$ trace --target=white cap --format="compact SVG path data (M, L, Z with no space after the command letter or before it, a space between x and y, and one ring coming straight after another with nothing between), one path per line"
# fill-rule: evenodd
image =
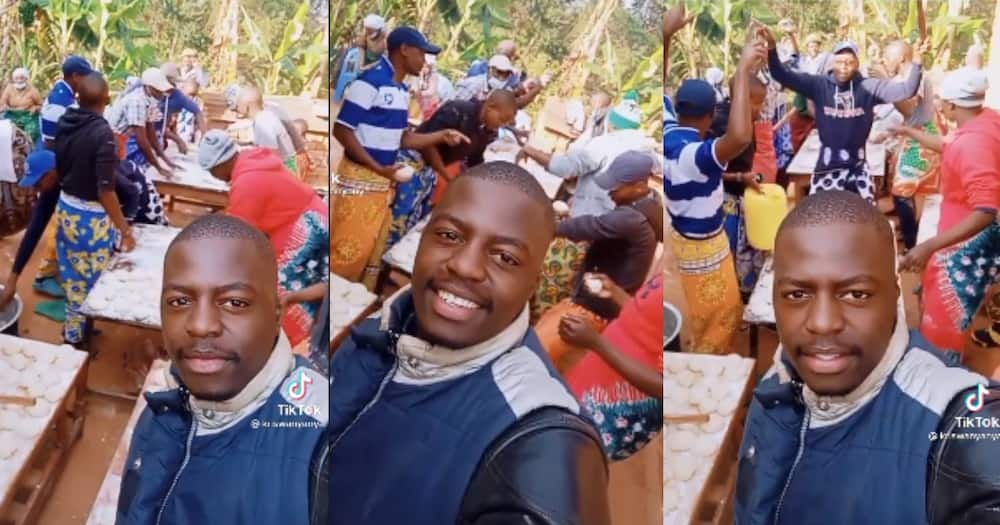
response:
M983 56L985 53L985 49L981 45L977 43L970 46L967 50L966 56L972 55L979 56Z
M514 69L512 64L507 56L500 54L494 56L490 59L488 63L488 67L492 68L496 68L497 70L504 71L512 72Z
M384 18L376 14L371 14L366 16L364 20L364 27L368 29L380 31L385 28L385 22Z
M143 73L141 78L144 85L151 87L159 91L164 92L171 90L174 86L170 83L163 72L158 68L150 68Z
M723 82L724 78L724 72L720 69L716 67L710 67L706 72L705 76L705 80L714 86L715 86Z
M944 79L941 86L940 99L952 103L959 107L972 108L984 105L986 92L989 86L989 82L985 72L969 68L964 68L948 74Z

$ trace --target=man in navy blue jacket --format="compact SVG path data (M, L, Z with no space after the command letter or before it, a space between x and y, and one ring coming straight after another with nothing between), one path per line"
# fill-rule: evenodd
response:
M311 369L305 359L293 355L287 339L280 332L281 311L277 294L277 268L274 253L266 236L240 220L220 213L198 218L177 236L166 253L161 308L164 342L172 363L167 377L168 391L144 394L148 404L134 430L120 492L116 525L307 524L314 500L310 487L310 460L325 428L328 403L325 377Z
M905 101L916 95L922 78L922 55L927 49L925 42L913 56L913 64L905 81L899 82L863 77L859 72L859 51L855 43L843 42L834 47L832 58L832 71L817 75L797 72L785 67L779 59L774 38L767 28L761 28L759 35L769 43L768 64L771 76L780 84L797 92L814 102L816 109L815 118L821 144L821 150L811 182L811 193L835 189L854 192L874 204L874 187L866 165L866 145L874 119L874 109L876 105Z
M530 173L508 162L494 162L478 165L452 183L425 228L416 258L411 286L387 300L380 317L367 320L335 354L331 366L329 443L318 461L328 475L329 516L314 516L313 525L449 525L454 524L609 525L606 460L597 433L552 365L529 324L528 300L535 288L555 227L550 201Z
M853 193L833 190L808 197L791 211L779 229L774 252L774 306L780 342L772 367L757 388L752 399L739 456L735 518L736 525L982 525L998 522L1000 503L1000 455L997 451L1000 429L989 425L1000 419L1000 397L987 379L956 365L946 355L930 346L919 333L908 331L900 293L892 230L884 215Z

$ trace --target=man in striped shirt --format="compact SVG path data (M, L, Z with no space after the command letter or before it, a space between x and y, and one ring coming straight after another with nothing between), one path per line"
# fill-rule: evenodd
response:
M685 80L676 93L675 104L665 95L664 153L665 157L665 192L673 229L672 245L678 264L686 299L694 343L693 351L705 353L729 353L731 340L741 321L742 305L729 243L723 228L723 173L728 162L740 155L753 139L749 87L753 70L766 59L766 47L751 30L751 40L745 45L738 67L732 93L732 108L726 133L720 138L705 139L713 119L716 101L715 92L710 84L700 79ZM664 30L666 41L686 23L682 6L667 15Z
M348 88L333 131L334 138L345 148L345 158L340 166L335 168L331 202L333 213L330 229L331 241L331 270L346 279L360 281L373 288L388 235L393 184L411 179L413 170L403 170L397 159L400 148L420 150L440 144L456 145L469 142L468 137L450 128L425 135L408 129L408 111L410 103L410 89L402 82L407 75L418 77L425 64L425 54L437 55L441 49L429 42L423 34L411 27L402 26L388 35L388 56L382 56L376 66L363 72Z
M63 78L57 81L46 99L39 116L41 132L44 147L50 149L56 134L59 120L69 107L76 107L76 85L84 77L93 72L93 68L87 60L79 56L74 55L67 58L62 65Z

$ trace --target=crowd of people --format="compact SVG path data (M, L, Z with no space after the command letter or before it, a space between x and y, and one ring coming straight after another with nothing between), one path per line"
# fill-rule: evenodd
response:
M623 94L617 103L609 92L594 92L589 112L570 120L578 135L572 145L558 152L530 145L530 107L551 81L550 75L532 76L522 66L515 41L500 41L495 55L473 61L463 79L454 82L436 68L441 49L413 27L388 28L382 16L366 16L358 45L347 51L335 82L334 138L344 147L344 160L332 170L330 271L382 295L381 310L354 330L332 357L328 451L323 452L331 501L355 500L358 504L328 508L333 523L429 523L492 521L609 523L607 460L626 460L654 440L662 425L663 278L657 247L663 242L663 201L651 184L662 171L657 142L640 131L644 118L635 93ZM422 232L408 283L395 292L386 285L384 253L419 226ZM554 199L525 167L530 163L567 182ZM514 150L508 161L489 159L495 152ZM515 479L499 474L518 470Z
M991 523L1000 488L993 480L1000 469L986 428L962 425L963 418L997 413L995 370L969 370L966 358L974 345L998 348L996 308L1000 270L1000 113L984 106L990 80L982 68L983 48L970 48L964 67L932 77L923 67L929 40L914 43L896 39L880 43L876 61L862 65L866 57L855 43L843 40L825 51L822 34L806 37L806 53L800 56L794 23L780 23L785 36L779 43L769 27L753 22L732 79L725 80L720 72L682 79L670 76L670 42L692 19L681 2L664 17L664 120L665 190L672 231L671 246L677 263L686 305L684 320L691 336L683 351L714 354L748 353L736 343L746 305L768 257L773 275L773 308L779 345L751 400L738 458L735 507L736 523ZM809 182L809 196L793 202L777 231L773 249L764 253L747 244L744 196L770 183L788 187L787 169L814 129L820 146ZM903 274L918 274L920 322L913 330L907 326ZM940 223L919 243L920 202L934 193L940 197ZM888 149L885 182L873 180L868 150L873 142ZM973 321L985 312L991 327L973 332ZM954 432L969 432L965 439L950 439Z

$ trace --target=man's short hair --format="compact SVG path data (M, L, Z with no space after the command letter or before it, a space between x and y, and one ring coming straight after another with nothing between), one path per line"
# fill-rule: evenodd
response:
M777 235L779 239L784 231L796 228L823 226L837 224L854 224L871 226L891 244L895 241L890 223L878 208L855 193L838 190L831 190L816 193L805 198L792 209L780 225Z
M551 201L540 184L531 173L512 163L504 161L495 161L478 165L470 169L462 176L465 178L488 181L514 188L538 203L544 205L547 210L552 212Z
M221 213L212 213L198 218L183 229L173 240L170 244L167 251L169 253L175 245L192 240L214 239L227 240L245 240L253 242L256 248L260 250L259 254L277 260L273 247L267 236L262 232L248 223L238 218Z

